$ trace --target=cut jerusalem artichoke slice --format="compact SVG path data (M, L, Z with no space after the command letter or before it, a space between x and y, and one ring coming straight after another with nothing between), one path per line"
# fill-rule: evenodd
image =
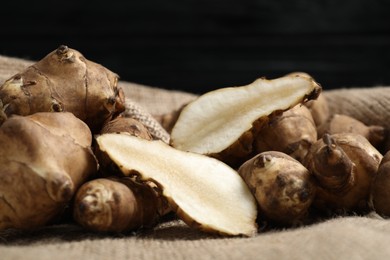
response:
M242 179L237 172L222 162L206 156L177 150L160 141L150 141L124 134L104 134L96 138L99 149L108 155L126 176L137 175L144 181L153 181L162 189L162 193L169 201L173 210L190 226L205 231L229 235L243 235L250 236L255 234L257 230L256 223L257 212L255 199Z
M240 159L250 155L252 150L253 137L261 126L272 116L293 107L298 104L315 98L321 93L321 88L311 77L299 74L286 76L272 80L268 80L261 78L246 86L220 89L206 93L187 105L182 111L171 133L171 145L180 150L215 156L220 159L232 165L239 163Z

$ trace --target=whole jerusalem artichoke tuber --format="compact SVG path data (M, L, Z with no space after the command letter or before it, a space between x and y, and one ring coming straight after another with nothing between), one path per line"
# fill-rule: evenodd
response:
M71 199L78 187L97 171L97 162L90 148L92 138L91 133L87 125L70 113L38 113L33 115L24 117L20 116L12 116L4 122L0 128L0 176L0 229L13 228L32 229L46 224L63 211Z
M64 111L73 113L75 116L86 122L93 132L97 132L105 121L107 121L124 111L124 96L121 89L117 87L118 76L104 67L86 59L82 54L77 51L61 45L58 49L50 53L41 60L7 80L0 88L0 95L1 105L0 109L1 121L14 114L21 115L29 115L38 112L57 112Z
M274 151L267 151L259 154L246 162L240 167L238 171L245 181L256 198L259 209L259 218L275 224L287 226L299 224L304 221L307 216L309 207L310 207L315 195L316 187L310 173L301 163L289 156L283 153Z
M259 153L267 151L279 151L289 155L298 161L302 161L307 154L312 144L317 141L317 130L311 114L307 107L302 105L298 105L277 116L271 118L269 122L263 126L256 136L254 141L255 151Z
M129 231L143 227L150 227L156 224L161 212L159 211L160 199L157 194L150 186L138 183L127 177L119 178L112 178L107 178L95 179L83 184L76 194L74 205L74 219L82 226L94 231L115 232L124 232Z
M306 159L304 164L314 176L318 185L316 197L313 204L316 208L325 213L333 214L354 212L360 214L371 210L371 206L369 200L372 182L377 172L382 156L363 136L351 133L341 133L332 135L326 134L314 144Z

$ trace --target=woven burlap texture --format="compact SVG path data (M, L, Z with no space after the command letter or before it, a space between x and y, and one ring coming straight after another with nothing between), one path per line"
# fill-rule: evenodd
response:
M199 232L189 228L179 220L169 220L152 229L136 233L113 235L91 233L75 225L67 224L44 227L31 232L15 231L0 232L0 259L97 259L143 259L147 260L162 259L298 259L388 259L390 252L388 244L390 240L390 222L374 214L362 217L356 216L331 219L301 228L282 230L261 231L254 237L249 238L233 237L219 237ZM365 89L344 89L325 92L333 113L344 113L360 117L364 122L389 125L387 120L389 113L387 104L390 88L380 87ZM121 81L120 85L124 90L128 99L132 101L136 108L141 110L140 115L148 114L157 117L175 110L196 97L194 94L168 90ZM33 63L25 60L0 56L0 83Z

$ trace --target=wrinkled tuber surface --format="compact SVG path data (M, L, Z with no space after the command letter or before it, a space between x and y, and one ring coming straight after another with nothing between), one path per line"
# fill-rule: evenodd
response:
M242 158L248 156L252 151L252 147L253 137L258 128L273 115L293 107L296 105L317 97L321 91L321 88L312 78L305 75L291 75L272 80L268 80L261 78L246 86L220 89L206 93L187 105L182 111L171 133L171 144L178 149L208 155L222 154L227 151L226 157L233 157ZM232 150L228 148L234 145L238 146ZM228 162L224 159L225 155L222 155L220 159Z
M289 156L283 153L274 151L267 151L259 154L246 162L239 168L238 172L242 176L257 200L259 208L259 215L261 219L280 225L294 225L303 222L308 213L308 210L314 198L316 189L314 182L310 173L301 163Z
M257 232L255 221L257 216L256 203L247 186L238 173L225 164L215 159L202 155L177 150L160 141L150 141L124 134L105 134L97 137L97 143L101 151L106 153L118 166L125 175L139 175L140 179L154 182L162 189L162 193L169 201L173 210L190 226L206 231L232 235L242 235L251 236Z
M94 132L98 131L104 122L107 121L124 110L124 97L121 89L117 87L118 76L104 67L84 58L81 53L66 46L60 46L58 49L50 53L41 60L7 80L0 88L0 99L2 103L1 113L7 117L14 114L21 115L29 115L38 112L58 112L63 111L70 112L88 124L88 125Z
M255 150L259 153L267 151L279 151L289 155L301 162L307 154L312 144L317 141L317 130L311 114L307 107L301 105L297 105L278 116L273 117L259 132L256 136L254 142Z
M356 119L346 115L334 114L322 125L318 129L318 135L321 136L326 133L330 134L343 133L352 133L359 134L363 136L375 147L380 147L385 139L386 132L383 126L376 125L372 125L368 126L364 124L360 121Z
M149 186L135 182L129 178L114 178L105 178L95 179L83 184L76 194L74 205L74 218L80 225L91 230L98 231L123 232L145 227L150 227L156 224L159 217L159 206L157 193Z
M377 172L382 156L363 136L351 133L341 133L332 135L326 134L312 146L304 164L314 176L318 185L316 198L313 203L317 208L326 213L347 213L352 212L359 213L363 213L370 210L369 199L371 184Z
M30 229L44 225L60 213L71 199L77 188L89 177L97 171L97 162L90 148L92 138L91 133L87 125L70 113L39 113L25 117L19 116L13 116L6 120L0 128L0 174L0 229L13 228Z

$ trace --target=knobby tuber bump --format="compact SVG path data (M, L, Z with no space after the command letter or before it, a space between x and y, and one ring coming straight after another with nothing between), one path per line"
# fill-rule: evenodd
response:
M348 213L353 212L361 214L371 209L369 198L372 181L377 172L382 156L363 136L351 133L341 133L332 135L326 134L313 145L306 159L304 164L314 176L318 185L317 190L317 194L313 204L316 208L325 213Z
M317 141L317 130L311 114L307 107L301 105L297 105L278 116L271 118L269 122L262 128L256 136L254 142L255 151L259 153L267 151L279 151L291 156L299 161L303 160L308 152L312 144Z
M164 214L159 207L162 205L159 202L162 198L148 185L138 183L127 177L121 178L105 178L95 179L83 184L76 194L74 205L74 218L78 223L84 227L94 231L117 232L124 232L145 227L151 227L156 224L161 214Z
M385 129L383 126L375 125L368 126L356 119L346 115L334 114L322 125L318 129L318 135L321 136L325 133L331 134L342 133L352 133L359 134L365 137L373 146L377 148L381 146L385 139Z
M242 179L237 172L222 162L203 155L181 151L173 148L161 141L150 141L124 134L103 134L96 138L99 149L108 155L126 176L137 175L140 180L153 182L162 190L162 194L167 198L172 208L189 226L210 232L231 235L243 235L250 236L255 234L257 230L256 223L257 212L255 199Z
M87 125L72 114L63 112L64 113L39 113L24 117L15 115L6 120L0 128L0 139L1 145L0 152L0 229L13 228L30 229L45 225L63 211L64 207L68 204L76 190L84 181L97 171L97 162L90 148L92 137L90 130Z
M256 198L259 208L259 215L261 219L280 225L295 225L304 222L314 197L316 189L314 182L310 173L301 163L289 156L283 153L275 151L267 151L259 154L247 161L240 167L238 171L245 181Z
M371 197L373 206L376 212L382 216L388 218L390 217L390 150L384 156L379 166L378 171L374 179L372 187L372 193Z
M77 51L66 46L60 46L58 49L50 53L41 60L7 80L0 88L0 93L2 121L11 115L15 114L20 115L29 115L38 112L55 112L64 111L73 113L77 117L86 122L93 132L100 130L102 124L124 111L124 95L121 89L117 87L118 76L104 67L86 59Z
M180 150L215 156L224 161L231 164L230 159L239 161L252 153L253 138L257 131L269 118L278 113L289 109L300 103L316 98L321 91L321 87L310 77L305 75L291 75L272 80L260 79L246 86L220 89L206 93L187 105L182 111L171 133L171 145ZM234 145L235 149L228 149Z

